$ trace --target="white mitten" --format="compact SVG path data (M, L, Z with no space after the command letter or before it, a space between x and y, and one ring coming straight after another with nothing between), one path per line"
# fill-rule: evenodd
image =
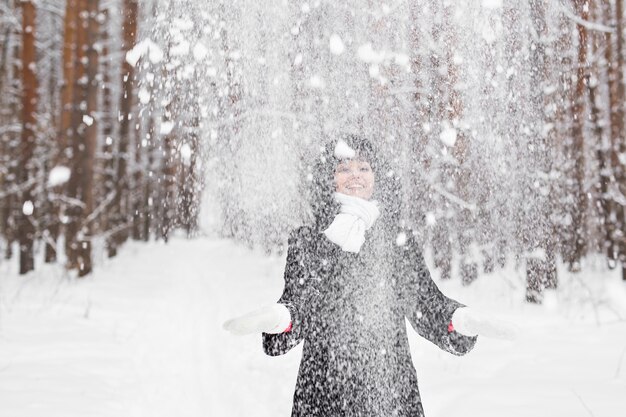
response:
M223 325L224 329L236 335L243 335L260 332L271 333L282 333L288 327L291 322L291 316L287 307L282 304L275 304L251 312L239 317L226 321Z
M455 330L464 335L471 336L480 335L491 338L509 340L515 339L518 333L518 329L515 324L501 320L493 318L485 314L466 307L456 309L452 317L452 323Z

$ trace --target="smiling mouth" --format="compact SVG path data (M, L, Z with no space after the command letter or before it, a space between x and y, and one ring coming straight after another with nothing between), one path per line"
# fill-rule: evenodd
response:
M364 185L360 184L351 184L346 186L347 189L364 189L365 187Z

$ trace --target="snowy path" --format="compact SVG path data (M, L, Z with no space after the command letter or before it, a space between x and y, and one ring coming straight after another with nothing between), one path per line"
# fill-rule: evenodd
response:
M282 357L270 358L261 353L260 336L236 337L224 333L219 326L228 317L275 300L281 292L284 258L269 257L228 242L205 239L190 241L175 239L169 244L130 244L116 260L102 264L91 279L73 283L61 277L58 268L42 268L25 278L16 276L5 263L0 266L0 416L20 417L137 416L272 417L289 416L301 347ZM613 319L600 326L590 321L567 319L556 313L555 302L543 307L526 306L515 301L518 294L501 297L494 296L494 277L486 277L468 290L449 282L442 286L445 292L471 305L479 304L520 324L522 331L515 343L481 339L472 354L459 358L443 353L411 332L411 343L427 417L515 416L552 417L615 417L626 411L626 322ZM626 313L626 288L613 280L610 300Z

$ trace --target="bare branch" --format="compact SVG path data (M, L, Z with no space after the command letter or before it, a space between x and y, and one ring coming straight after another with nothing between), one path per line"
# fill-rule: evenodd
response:
M616 28L611 26L607 26L600 23L587 21L581 18L575 14L566 6L560 1L559 6L564 15L576 23L590 30L602 32L607 33L616 33Z

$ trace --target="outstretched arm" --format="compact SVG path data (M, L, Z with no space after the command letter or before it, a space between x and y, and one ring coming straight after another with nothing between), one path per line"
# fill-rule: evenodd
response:
M513 323L495 318L490 314L486 314L478 311L473 308L464 307L456 310L452 317L452 322L456 331L466 335L480 335L485 337L508 340L514 340L519 332L518 326Z
M265 353L271 356L283 355L299 343L304 337L307 319L306 308L306 283L304 260L304 246L306 242L306 228L300 228L290 234L288 242L288 251L284 276L284 290L278 302L288 309L290 317L290 322L284 331L272 334L267 332L263 333L263 348Z
M426 265L421 251L411 237L405 247L405 252L400 263L402 265L400 278L405 280L405 285L402 289L405 309L405 314L412 326L420 335L446 351L456 355L462 355L468 353L475 345L478 336L472 335L464 335L456 330L453 323L453 313L464 305L444 295L435 284Z
M266 354L273 356L284 354L301 341L304 334L303 329L305 320L304 312L304 279L303 248L304 240L301 235L302 228L293 232L290 236L288 246L288 252L284 276L285 284L283 292L276 304L264 307L228 321L223 324L224 329L234 334L241 335L262 332L263 342L263 348Z

